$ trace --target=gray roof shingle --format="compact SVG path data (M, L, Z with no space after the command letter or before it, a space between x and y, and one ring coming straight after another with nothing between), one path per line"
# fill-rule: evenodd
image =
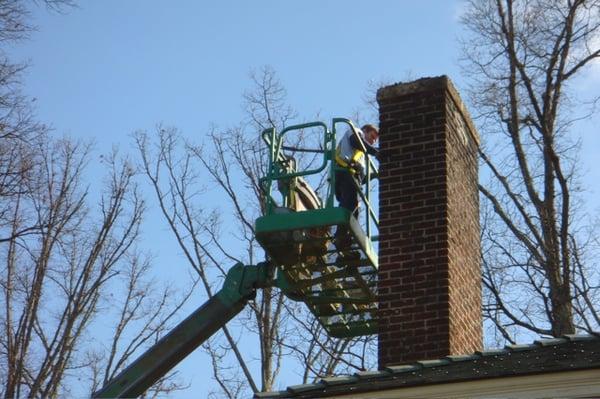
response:
M508 376L538 374L542 373L595 368L600 368L600 335L570 335L560 338L538 340L528 345L509 345L501 349L486 350L472 354L448 356L442 359L421 361L405 365L391 366L381 370L360 372L350 376L326 377L313 384L291 386L284 391L255 394L255 398L267 399L282 398L311 398L346 394L350 392L365 392L438 383L456 382L488 378L498 378Z

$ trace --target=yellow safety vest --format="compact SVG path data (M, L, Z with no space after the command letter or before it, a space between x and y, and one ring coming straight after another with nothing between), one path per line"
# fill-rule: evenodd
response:
M362 164L364 156L364 152L360 150L356 150L349 144L350 137L348 133L344 135L344 136L338 145L336 149L336 153L335 158L338 165L347 169L354 175L357 171L351 166L357 163L361 163ZM343 148L343 144L346 144L346 151L353 149L352 154L342 154ZM345 140L348 143L344 143Z

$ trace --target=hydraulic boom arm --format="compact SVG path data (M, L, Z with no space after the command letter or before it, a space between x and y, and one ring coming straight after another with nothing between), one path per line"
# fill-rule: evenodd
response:
M183 359L239 313L250 299L254 298L257 288L262 288L272 283L272 267L267 263L262 263L256 266L244 266L238 262L228 273L222 289L143 354L100 390L93 394L93 398L113 398L136 397L142 394Z

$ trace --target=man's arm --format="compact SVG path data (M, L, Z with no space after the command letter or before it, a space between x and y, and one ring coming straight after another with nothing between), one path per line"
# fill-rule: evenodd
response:
M367 153L370 155L377 156L379 152L379 150L375 147L366 142L366 140L362 140ZM357 150L362 150L362 148L358 139L357 135L353 134L350 137L350 143L353 148Z

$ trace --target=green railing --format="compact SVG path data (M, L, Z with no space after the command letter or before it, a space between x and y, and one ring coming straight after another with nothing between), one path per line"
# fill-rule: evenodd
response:
M266 215L271 214L277 203L272 195L272 186L275 181L283 182L288 179L319 174L327 168L327 175L329 182L324 208L335 208L335 171L343 169L335 163L335 156L339 129L337 125L344 125L347 129L351 129L357 136L364 150L364 144L357 133L357 127L348 118L332 118L332 130L329 130L326 124L320 121L300 124L286 127L279 135L274 128L264 130L261 135L263 139L269 148L269 166L267 175L259 181L266 195ZM364 216L366 235L372 240L378 237L372 234L378 227L379 222L374 208L371 204L372 177L379 172L365 150L366 164L366 181L364 188L355 182L360 199L365 208ZM293 132L316 127L322 128L323 132L321 143L322 147L317 149L287 147L283 145L284 137ZM306 170L298 170L291 160L283 154L284 149L294 152L310 152L323 154L321 162L317 167ZM289 193L283 192L284 200L282 206L286 205L285 197Z
M284 180L311 175L318 174L327 168L329 157L327 149L332 145L335 146L335 141L332 142L332 137L325 123L319 121L301 124L286 127L279 135L273 127L265 130L260 134L269 147L269 168L266 176L260 179L260 183L266 194L266 215L271 214L273 210L273 206L276 202L272 196L272 185L274 181ZM287 133L315 127L319 127L323 128L323 136L322 149L313 149L293 148L293 151L304 152L316 152L325 154L319 167L308 170L301 171L297 171L294 165L291 164L289 159L283 154L283 150L287 149L283 144L283 139ZM285 162L288 161L286 167Z

